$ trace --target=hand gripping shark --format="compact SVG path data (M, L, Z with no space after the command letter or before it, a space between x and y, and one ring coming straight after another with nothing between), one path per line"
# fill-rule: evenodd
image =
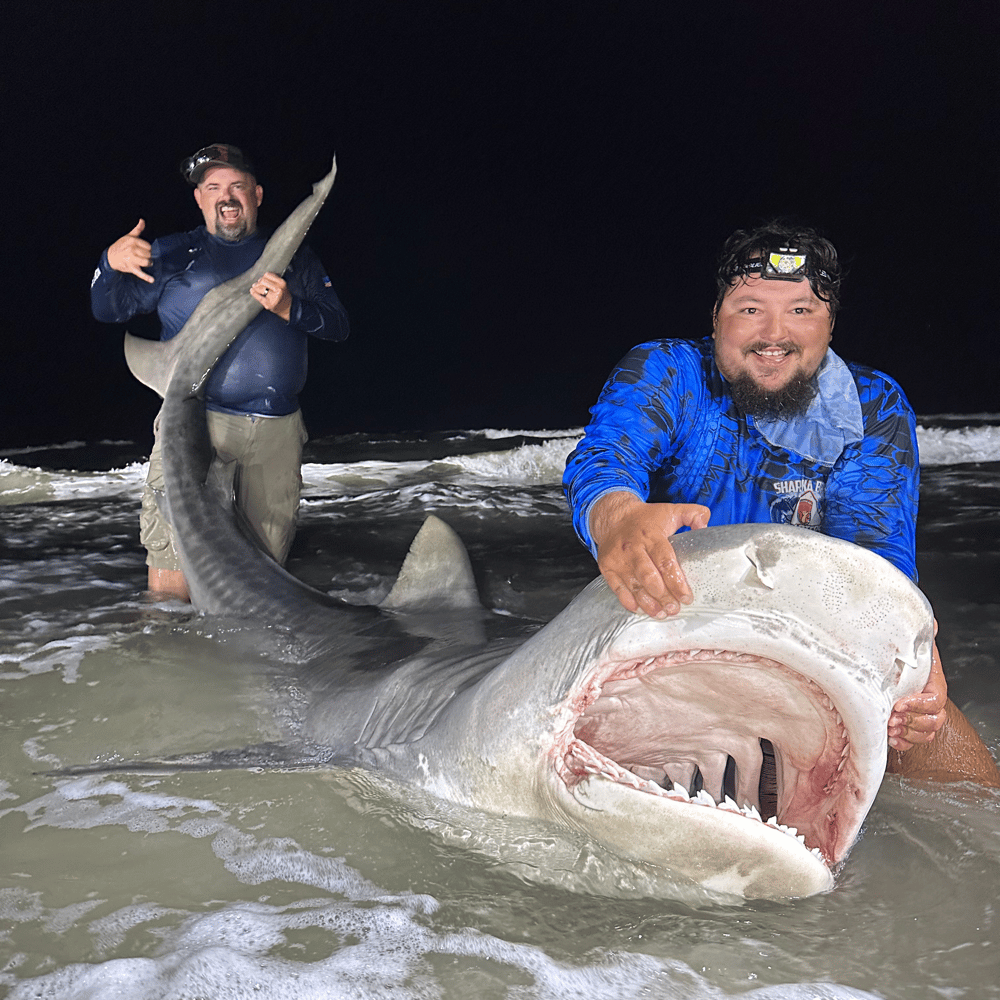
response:
M130 364L142 380L165 394L161 419L167 507L193 602L198 611L282 626L296 639L296 682L311 693L298 736L325 749L329 759L378 769L441 798L494 815L524 816L583 831L619 856L667 869L714 890L755 898L801 897L829 888L875 797L886 765L886 723L894 701L923 687L931 665L932 611L917 588L887 561L856 546L797 528L763 525L709 528L676 537L675 547L696 601L663 622L626 612L599 577L549 623L525 641L475 642L473 629L447 625L482 619L464 547L444 522L430 516L415 541L394 589L381 608L350 608L300 583L242 536L234 514L230 478L211 454L201 393L210 368L259 307L247 291L259 273L284 270L333 183L334 169L274 235L254 270L208 293L179 335L165 344L126 342Z

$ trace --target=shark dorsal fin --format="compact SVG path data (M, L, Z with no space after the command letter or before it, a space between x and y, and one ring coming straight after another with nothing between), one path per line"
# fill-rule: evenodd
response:
M393 588L379 606L390 609L430 609L439 610L480 607L478 593L467 552L457 533L437 516L429 515L412 543Z

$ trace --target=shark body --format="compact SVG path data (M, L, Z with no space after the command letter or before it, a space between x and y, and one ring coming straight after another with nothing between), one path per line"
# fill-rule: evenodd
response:
M278 624L294 638L297 661L289 666L310 695L299 734L334 760L376 768L439 797L488 814L537 818L581 831L624 858L662 867L711 889L752 898L792 898L828 889L871 806L885 770L887 718L896 699L922 688L931 667L933 613L919 590L886 560L853 545L798 528L757 524L711 528L678 536L674 543L696 601L664 622L626 612L600 578L589 585L559 615L527 640L477 641L482 615L464 548L446 524L431 516L415 541L394 589L380 608L347 607L295 579L242 536L233 511L231 479L213 458L200 392L214 363L260 307L247 292L260 273L285 268L333 183L334 169L274 235L254 270L208 293L179 335L163 345L127 339L126 355L139 378L165 395L160 421L168 508L193 604L200 612Z

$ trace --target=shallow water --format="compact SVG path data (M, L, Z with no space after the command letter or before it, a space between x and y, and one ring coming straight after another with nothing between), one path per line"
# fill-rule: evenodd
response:
M71 998L597 997L1000 998L1000 795L887 780L832 893L789 903L724 904L610 857L585 839L562 838L538 824L502 822L398 793L376 777L349 770L185 772L54 778L39 772L74 763L132 760L174 752L245 746L278 735L257 664L261 636L196 618L181 604L147 602L134 518L142 469L127 444L10 456L0 467L0 857L0 996ZM320 442L311 445L301 526L289 568L314 585L360 603L384 596L424 514L436 512L456 527L470 550L484 602L512 629L528 631L552 617L594 574L592 560L574 539L556 481L572 437L497 433ZM979 727L996 756L1000 740L1000 461L958 464L971 434L945 426L929 447L943 448L946 463L925 468L919 540L921 583L935 605L952 695Z

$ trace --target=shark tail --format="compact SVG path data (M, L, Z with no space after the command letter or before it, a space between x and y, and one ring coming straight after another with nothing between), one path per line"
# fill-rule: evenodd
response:
M124 349L126 361L130 371L137 380L164 397L177 359L177 346L173 340L161 342L138 337L126 332L124 339Z

